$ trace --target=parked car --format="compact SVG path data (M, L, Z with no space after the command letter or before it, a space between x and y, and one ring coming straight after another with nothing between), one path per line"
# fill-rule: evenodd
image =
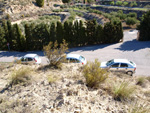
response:
M78 54L67 54L66 57L67 62L74 63L79 63L86 64L87 63L86 58Z
M106 62L102 62L100 67L103 68L105 68L111 71L116 72L122 72L128 74L132 76L133 74L134 72L135 74L136 68L136 64L133 62L126 59L113 59L111 60Z
M26 55L17 59L18 60L22 62L20 63L29 64L40 64L41 62L41 58L38 58L40 57L36 54L26 54Z

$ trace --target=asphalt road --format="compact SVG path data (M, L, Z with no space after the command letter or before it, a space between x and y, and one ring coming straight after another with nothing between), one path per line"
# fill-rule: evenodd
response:
M105 61L116 58L123 59L128 59L136 63L137 67L135 75L146 75L150 76L150 41L142 42L140 42L136 40L137 36L137 30L131 30L129 31L124 31L124 41L120 43L112 44L107 44L91 46L83 47L72 48L70 49L69 50L70 53L80 54L86 57L87 61L93 61L97 58L100 62ZM39 55L42 59L43 64L47 63L46 62L46 59L42 51L26 52L14 52L0 51L0 62L11 62L13 61L15 57L19 57L24 55L28 53L35 53Z

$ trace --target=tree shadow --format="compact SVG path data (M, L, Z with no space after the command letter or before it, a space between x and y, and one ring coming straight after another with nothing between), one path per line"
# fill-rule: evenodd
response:
M136 39L132 39L134 40L124 42L123 44L122 42L122 46L121 44L119 48L114 48L117 49L118 49L122 51L136 51L147 48L150 48L150 41L137 41Z
M10 56L16 57L20 57L30 53L39 55L40 56L44 56L44 53L41 51L37 51L23 52L19 52L9 51L11 52L7 51L0 51L0 57L12 57Z
M99 49L103 49L103 48L117 44L119 43L115 43L113 44L103 44L91 45L79 47L71 48L70 47L69 52L80 51L94 51Z

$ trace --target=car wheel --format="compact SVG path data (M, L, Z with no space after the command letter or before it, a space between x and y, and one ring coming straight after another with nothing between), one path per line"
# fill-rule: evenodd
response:
M131 76L133 75L133 72L132 71L128 71L127 74Z

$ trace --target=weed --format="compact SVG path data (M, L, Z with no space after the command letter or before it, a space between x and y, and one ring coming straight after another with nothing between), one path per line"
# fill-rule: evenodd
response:
M120 101L130 98L130 96L134 93L135 89L135 86L128 85L130 84L127 82L121 82L123 83L118 83L113 86L111 90L113 90L111 92L113 95L114 99Z
M100 61L99 63L97 59L95 59L95 62L88 62L85 66L83 70L83 74L86 80L86 83L88 87L95 88L99 86L100 84L101 83L105 81L108 77L108 74L106 70L100 68Z
M147 76L146 78L150 83L150 76Z

